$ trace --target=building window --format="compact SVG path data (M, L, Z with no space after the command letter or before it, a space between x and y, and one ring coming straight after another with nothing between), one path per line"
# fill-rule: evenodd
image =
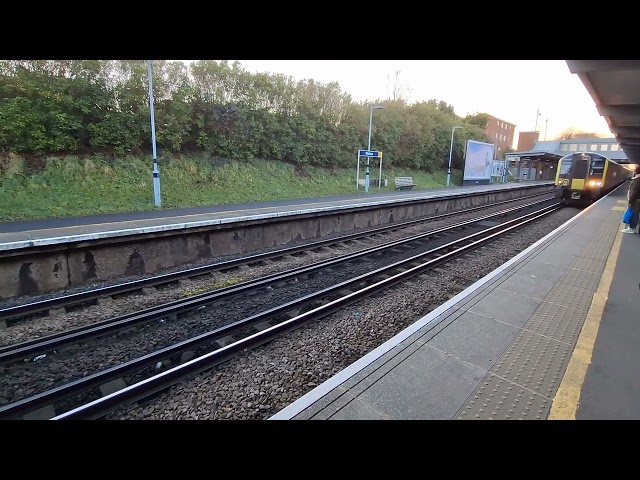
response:
M576 144L569 144L569 151L577 151L578 149L578 145Z
M590 147L590 151L597 151L598 147L598 145L596 144L591 144Z
M611 147L611 151L618 151L619 149L619 145L617 144L612 144Z
M586 151L587 149L587 144L580 144L579 147L579 151Z
M608 151L608 144L600 144L600 151Z
M568 151L568 149L569 145L567 144L561 144L560 148L562 152L563 151Z

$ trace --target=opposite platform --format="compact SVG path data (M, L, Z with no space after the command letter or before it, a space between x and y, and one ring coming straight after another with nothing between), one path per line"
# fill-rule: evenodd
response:
M617 310L609 310L609 321L616 331L614 336L607 321L601 325L598 306L608 294L608 279L613 278L613 287L638 283L637 274L640 270L640 235L620 234L622 214L626 206L626 188L624 184L515 257L400 333L275 415L270 419L524 419L575 418L581 392L596 412L590 416L604 418L640 418L639 379L629 374L640 361L640 345L628 339L640 334L638 314L633 325L628 316L627 307L638 308L638 295L622 298L613 290ZM601 407L601 402L610 402L606 395L617 396L616 404L628 406L624 415ZM587 367L607 372L603 375L586 375ZM624 257L609 254L621 245ZM596 355L593 366L589 366L594 342ZM624 269L615 269L615 259L625 264ZM587 404L580 411L587 415Z
M146 234L174 230L203 227L222 224L266 219L350 209L367 206L381 206L415 200L452 197L478 192L518 189L543 185L554 185L549 181L527 181L529 182L441 188L413 191L362 194L350 196L301 199L283 201L259 202L234 205L217 205L185 209L163 210L71 218L64 218L0 223L0 250L8 250L132 235Z

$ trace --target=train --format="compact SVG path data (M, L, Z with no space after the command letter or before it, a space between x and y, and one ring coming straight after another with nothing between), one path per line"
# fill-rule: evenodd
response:
M632 177L633 171L626 166L600 154L592 152L577 152L565 156L560 159L558 164L555 182L557 190L555 196L567 204L578 206L587 206L608 193Z

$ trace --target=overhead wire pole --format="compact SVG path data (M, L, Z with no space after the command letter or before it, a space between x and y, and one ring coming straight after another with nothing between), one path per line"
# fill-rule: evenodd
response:
M494 150L494 162L498 160L498 152L500 144L501 138L500 139L501 131L501 120L497 120L497 124L498 134L497 132L496 142ZM491 179L491 183L493 183L493 171L492 172ZM493 166L492 169L493 170Z
M370 105L370 121L369 126L368 147L368 151L372 150L371 149L372 131L372 127L373 109L384 109L384 106L380 105ZM365 176L365 192L369 192L370 178L370 157L367 157L366 171ZM381 168L380 173L381 175Z
M508 163L507 159L508 151L511 147L509 140L509 135L510 131L509 124L507 124L507 128L505 138L506 145L505 146L505 152L502 165L502 183L507 183L508 171Z
M545 126L544 141L546 141L547 130L548 124L548 117L545 121Z
M156 207L160 209L161 205L160 182L158 165L156 147L155 123L154 110L153 88L152 83L152 60L147 60L148 79L149 91L150 120L151 124L152 144L153 168L153 179L154 201Z

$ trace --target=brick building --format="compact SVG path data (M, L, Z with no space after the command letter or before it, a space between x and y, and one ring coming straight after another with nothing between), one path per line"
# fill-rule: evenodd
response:
M513 148L513 144L516 125L495 117L491 117L488 122L487 127L484 131L490 140L489 141L497 145L497 159L504 159L504 153L507 148Z
M531 131L527 132L520 132L518 138L518 142L517 151L525 151L532 150L539 139L539 132L535 131Z

